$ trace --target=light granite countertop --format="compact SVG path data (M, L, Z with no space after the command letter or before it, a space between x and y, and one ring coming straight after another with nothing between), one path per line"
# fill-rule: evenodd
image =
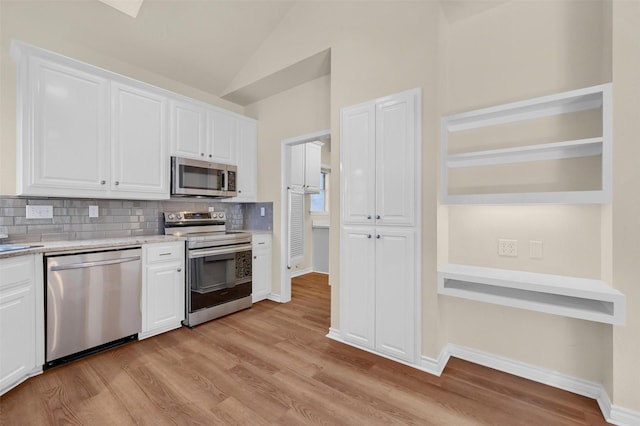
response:
M179 237L167 235L150 235L146 236L86 240L53 241L51 242L41 242L25 243L25 245L34 245L39 246L27 249L0 252L0 259L18 256L26 254L42 253L51 254L55 254L63 252L74 252L90 250L99 250L113 248L119 248L134 247L149 243L159 243L171 241L185 241L185 237Z

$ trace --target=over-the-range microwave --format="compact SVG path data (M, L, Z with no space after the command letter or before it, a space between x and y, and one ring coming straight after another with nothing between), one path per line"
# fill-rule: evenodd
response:
M176 196L219 197L233 197L237 195L236 185L237 179L237 167L232 165L221 164L198 160L189 159L180 157L171 157L171 195Z

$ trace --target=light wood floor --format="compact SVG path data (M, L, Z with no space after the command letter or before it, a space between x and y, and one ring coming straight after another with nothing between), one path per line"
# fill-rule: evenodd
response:
M324 275L311 274L294 280L292 303L282 304L266 301L255 304L253 308L190 329L183 328L106 352L51 370L24 383L0 398L0 425L82 424L87 425L140 424L144 425L185 424L220 425L313 424L375 425L380 424L453 425L596 425L605 424L595 401L459 360L453 359L439 378L325 338L329 326L330 294Z

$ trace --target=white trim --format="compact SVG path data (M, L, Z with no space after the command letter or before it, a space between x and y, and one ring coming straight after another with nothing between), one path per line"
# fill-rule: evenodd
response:
M279 303L285 303L282 298L281 295L273 294L275 293L270 293L267 297L266 299Z
M310 272L317 274L325 275L329 276L329 273L327 272L313 270Z
M280 216L281 220L281 227L280 231L281 239L281 263L281 287L280 295L270 295L269 299L281 303L285 303L291 301L291 272L287 267L286 262L283 260L287 258L287 185L287 171L289 167L289 163L287 153L287 149L289 146L326 139L331 137L331 131L328 129L296 137L285 139L281 141L281 212Z
M294 278L299 276L314 272L312 267L307 267L307 268L296 270L291 270L290 274L290 278Z

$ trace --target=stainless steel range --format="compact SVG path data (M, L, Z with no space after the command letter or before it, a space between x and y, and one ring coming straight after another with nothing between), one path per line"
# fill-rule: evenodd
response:
M186 298L186 318L183 324L191 327L234 312L251 307L252 279L252 250L250 233L239 231L226 231L226 218L224 212L164 212L165 235L186 236L186 271L187 275Z

